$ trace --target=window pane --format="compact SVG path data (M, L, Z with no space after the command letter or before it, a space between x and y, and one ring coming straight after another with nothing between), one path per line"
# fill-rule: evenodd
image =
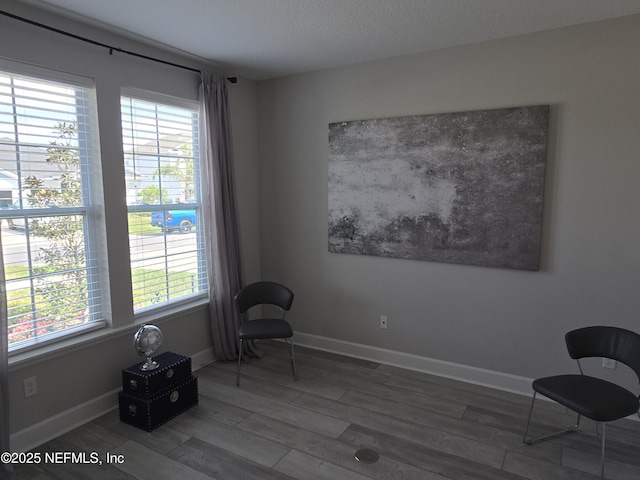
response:
M187 108L130 97L121 97L125 175L126 179L132 283L133 287L134 311L139 312L196 297L207 296L206 268L202 230L198 148L198 116L196 106Z
M92 201L88 176L99 172L99 160L96 142L90 139L97 138L95 102L93 89L0 71L0 211L8 306L8 338L10 350L27 347L71 333L102 321L97 281L95 250L88 232L92 219L90 215Z

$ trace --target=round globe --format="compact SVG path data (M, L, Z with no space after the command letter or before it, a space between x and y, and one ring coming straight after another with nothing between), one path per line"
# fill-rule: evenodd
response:
M145 324L140 327L134 335L134 348L138 354L147 358L147 360L141 367L142 370L152 370L158 367L157 362L151 360L151 356L160 348L163 339L163 335L160 329L154 325L147 325Z

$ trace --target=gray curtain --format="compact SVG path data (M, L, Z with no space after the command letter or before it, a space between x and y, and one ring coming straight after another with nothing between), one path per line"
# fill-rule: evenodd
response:
M236 196L232 142L227 84L225 78L209 74L203 74L200 89L200 153L202 177L202 189L204 224L208 271L211 323L215 355L218 360L230 361L238 358L238 342L237 331L242 320L236 309L233 298L244 284L244 278L241 251L240 231ZM259 355L255 345L245 342L248 355Z
M0 410L0 452L10 452L9 408L8 385L8 352L7 311L6 288L1 233L0 234L0 337ZM5 479L13 478L13 468L8 464L0 463L0 478Z

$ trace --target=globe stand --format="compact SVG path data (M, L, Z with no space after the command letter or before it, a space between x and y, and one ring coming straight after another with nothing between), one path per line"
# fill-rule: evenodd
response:
M139 368L144 371L150 371L155 369L159 366L158 362L152 360L152 357L147 357L146 362Z

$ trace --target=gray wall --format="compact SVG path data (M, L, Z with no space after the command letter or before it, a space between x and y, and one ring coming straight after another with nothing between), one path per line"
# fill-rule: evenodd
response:
M350 342L525 377L536 377L574 366L566 357L563 334L574 327L593 324L613 324L640 331L640 216L637 211L640 203L640 97L638 59L640 48L640 16L615 20L300 75L259 83L259 144L260 148L262 277L287 282L297 294L290 316L297 332L340 341L328 343L348 352ZM499 108L538 104L551 104L550 136L543 224L542 266L539 273L375 257L327 253L327 199L328 123L338 121ZM389 330L378 329L379 315L389 316Z
M121 369L139 361L132 347L132 335L138 327L132 325L130 282L127 256L121 258L116 252L128 251L124 181L122 174L121 134L119 100L121 85L187 98L198 99L199 74L119 54L109 55L108 50L71 39L0 16L0 56L93 78L96 83L98 94L100 131L105 190L106 240L109 253L109 268L111 276L112 318L115 324L127 325L91 342L47 352L41 357L25 356L11 361L9 383L10 390L11 432L27 435L19 439L30 441L30 431L47 433L49 424L54 428L67 428L64 419L56 423L55 416L62 415L74 419L73 412L79 412L80 417L91 410L86 403L100 405L116 405L117 397L113 392L121 386ZM238 83L230 86L230 91L239 200L242 226L245 235L244 248L247 277L259 278L258 200L257 133L257 85L253 82L240 79ZM162 328L165 338L163 350L171 350L190 355L210 352L212 346L207 304L181 314L167 314L155 321ZM2 0L4 10L105 43L197 68L213 68L196 60L165 52L39 11L11 1ZM36 375L38 383L38 395L26 399L23 394L23 379ZM13 448L25 446L14 444Z

